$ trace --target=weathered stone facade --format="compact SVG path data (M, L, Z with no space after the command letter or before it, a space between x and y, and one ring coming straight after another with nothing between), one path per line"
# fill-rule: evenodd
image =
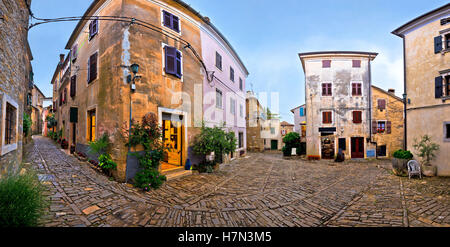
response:
M377 146L377 158L392 158L395 151L403 148L404 130L404 120L403 113L404 105L402 99L396 96L394 91L390 89L392 91L387 91L372 85L372 127L373 139ZM384 107L379 105L379 100L384 102Z
M266 119L264 109L261 105L259 101L256 97L253 92L249 91L248 90L246 98L246 132L247 150L251 151L256 152L264 151L265 142L262 136L263 126Z
M433 142L440 145L440 151L436 152L436 156L432 163L437 169L437 174L441 176L450 176L450 55L450 23L448 20L450 17L450 3L423 15L413 20L393 31L393 34L403 38L404 46L405 76L405 80L404 84L407 101L406 124L406 148L414 153L414 147L415 139L419 139L425 135L430 136ZM420 162L420 158L416 157Z
M315 159L333 159L340 149L343 149L346 158L366 158L371 155L367 155L370 149L374 157L375 147L370 141L371 115L369 110L371 77L370 73L371 61L375 59L378 53L338 51L334 52L315 52L299 54L305 75L306 114L307 124L306 135L307 145L307 157ZM356 122L355 114L359 116Z
M31 53L28 48L27 33L29 12L24 1L4 0L0 2L0 8L2 15L0 21L0 139L0 176L4 175L10 171L15 170L22 161L22 125L24 108L23 104L25 97L25 88L28 84L28 77L30 70L30 61L32 58ZM13 117L12 125L11 129L12 133L10 141L6 141L6 112L11 112Z

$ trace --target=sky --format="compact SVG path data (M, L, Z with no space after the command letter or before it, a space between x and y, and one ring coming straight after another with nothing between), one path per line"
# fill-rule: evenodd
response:
M304 75L298 53L329 50L342 50L376 52L379 54L372 64L372 83L384 89L394 88L399 97L403 92L403 66L402 39L390 33L407 22L423 14L446 4L448 0L370 0L287 0L281 1L259 0L184 0L204 16L209 17L213 23L230 42L243 61L250 73L246 81L246 90L252 90L257 94L266 92L269 96L273 92L279 92L279 113L282 119L293 123L293 114L289 111L305 102ZM51 80L59 59L59 54L69 53L64 48L77 22L63 22L40 25L29 30L29 40L34 59L32 63L34 73L35 83L48 98L52 96ZM35 16L41 18L53 18L69 16L82 16L93 0L74 0L70 1L52 0L33 0L31 8ZM271 103L269 98L269 108Z

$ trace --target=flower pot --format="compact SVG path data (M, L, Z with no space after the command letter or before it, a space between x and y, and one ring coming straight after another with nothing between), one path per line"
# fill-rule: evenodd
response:
M437 172L437 167L432 165L422 165L422 171L423 175L428 177L432 177L436 176Z
M408 174L407 169L407 163L410 161L407 159L403 159L393 158L392 161L392 169L394 174L400 176L404 176Z

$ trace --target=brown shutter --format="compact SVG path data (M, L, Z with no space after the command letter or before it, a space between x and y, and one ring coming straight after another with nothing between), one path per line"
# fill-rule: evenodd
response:
M376 134L377 132L377 121L373 120L375 121L372 121L372 134Z
M386 126L386 132L387 134L391 134L391 121L387 121Z

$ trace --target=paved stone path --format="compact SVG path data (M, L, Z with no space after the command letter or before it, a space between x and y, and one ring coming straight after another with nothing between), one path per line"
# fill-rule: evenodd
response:
M226 164L220 172L213 174L197 174L165 183L161 189L146 193L123 184L112 181L75 158L62 152L50 139L36 136L33 144L26 146L25 161L31 164L39 172L41 181L48 186L47 194L51 200L51 204L42 220L42 226L207 226L281 226L285 227L314 226L450 226L450 178L430 178L409 180L392 175L388 172L389 162L385 161L369 162L348 162L340 164L323 161L310 162L301 160L283 160L280 154L268 154L250 153L248 157Z

